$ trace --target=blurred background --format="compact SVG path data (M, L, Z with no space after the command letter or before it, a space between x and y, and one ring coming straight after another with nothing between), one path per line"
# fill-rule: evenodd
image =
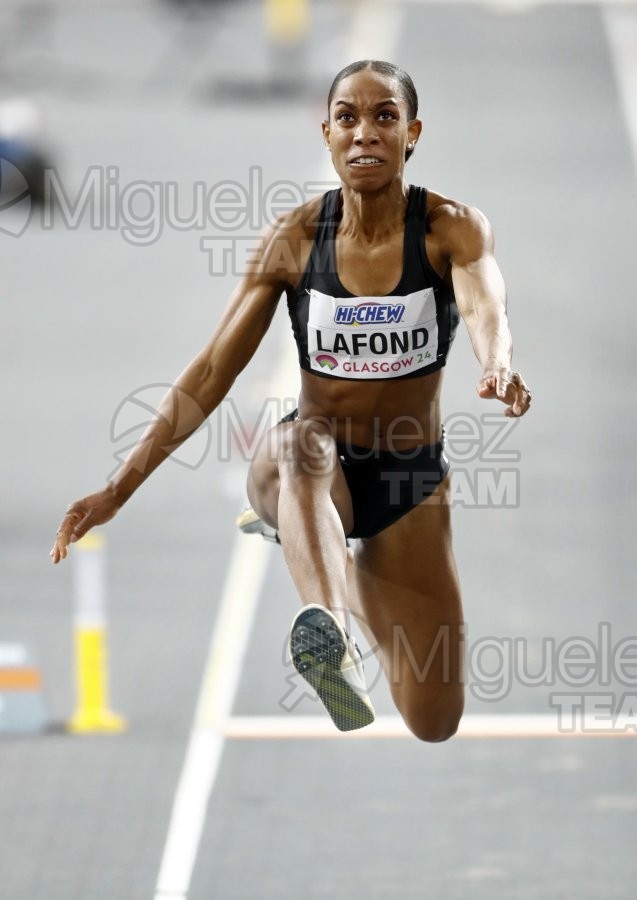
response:
M0 528L0 898L4 900L336 898L633 898L635 878L637 688L633 519L636 500L633 260L637 239L637 3L431 2L424 0L0 0L0 264L3 379ZM389 59L410 72L420 95L424 134L406 171L409 180L481 208L494 224L499 262L507 282L516 364L534 391L534 411L506 433L474 394L479 370L462 328L445 375L444 407L456 475L455 542L465 602L469 655L468 716L496 719L439 747L403 737L371 654L366 669L385 730L356 739L303 736L326 716L311 697L291 694L284 642L297 601L277 548L234 534L253 440L267 419L292 405L299 384L284 304L255 358L206 427L151 479L106 529L88 609L77 608L93 569L80 570L82 550L54 570L47 555L67 504L101 486L150 417L165 388L205 342L243 268L247 248L275 212L336 185L319 133L330 83L341 66L360 58ZM97 667L104 677L103 709L126 718L122 732L69 734L69 722L89 701L78 661L83 629L101 631ZM236 569L252 574L230 626L222 615ZM240 666L213 672L206 660L215 634ZM599 713L578 735L569 734L570 717L582 709ZM563 666L590 647L590 679ZM190 767L188 747L206 736L201 765ZM202 684L212 686L215 699L196 705ZM179 819L175 796L189 798ZM476 453L462 438L476 436Z

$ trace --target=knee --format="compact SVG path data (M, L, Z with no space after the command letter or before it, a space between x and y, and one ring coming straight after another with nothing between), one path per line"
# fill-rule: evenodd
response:
M453 737L457 732L460 719L450 720L444 722L416 721L412 721L406 720L406 724L413 735L420 741L431 743L437 743L446 741Z
M422 709L412 708L403 712L403 718L407 726L414 736L423 742L434 743L447 741L457 733L463 710L463 701L447 706L441 709L429 706Z
M327 424L313 420L303 420L296 423L292 428L288 429L279 451L279 470L283 473L286 469L291 471L295 474L325 474L333 467L335 460L335 446L333 438Z

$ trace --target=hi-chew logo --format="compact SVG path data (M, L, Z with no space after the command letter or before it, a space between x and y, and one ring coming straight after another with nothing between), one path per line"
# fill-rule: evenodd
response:
M383 303L376 301L366 301L356 305L341 305L337 306L334 317L335 323L343 325L388 324L398 323L402 320L405 310L405 305L401 303Z

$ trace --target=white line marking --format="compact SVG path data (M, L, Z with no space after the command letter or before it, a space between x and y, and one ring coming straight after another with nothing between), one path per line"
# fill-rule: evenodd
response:
M156 888L155 900L186 900L204 824L208 802L217 774L225 740L224 725L231 711L239 682L242 663L251 632L253 619L266 575L269 556L275 547L257 537L248 537L237 533L224 585L218 614L211 640L185 759L176 792ZM298 380L298 362L295 343L290 340L288 331L284 330L278 364L268 389L275 396L286 399L291 388Z
M631 10L625 9L621 10L610 7L603 12L607 36L614 65L620 99L631 142L636 171L637 171L637 8Z
M363 729L344 733L339 732L327 716L290 716L246 716L230 718L225 724L225 737L233 739L363 739L414 738L400 717L392 715L378 716L373 724ZM611 729L607 720L598 724L577 722L573 730L560 730L558 714L504 714L492 715L466 714L461 721L456 738L510 738L555 737L561 738L589 736L620 737L637 737L637 723L633 720L618 722Z
M253 620L273 546L256 537L250 538L237 533L214 631L211 640L185 759L174 799L169 828L156 887L155 900L186 900L204 824L208 802L217 774L225 740L225 723L231 711L238 686L242 662L250 635ZM267 386L268 393L283 399L289 396L291 385L298 383L298 361L295 345L284 328L278 366Z
M239 681L242 662L251 631L251 625L265 575L271 547L263 541L239 536L236 540L224 587L215 629L211 641L194 721L184 763L174 801L170 824L157 883L155 900L183 899L187 894L204 823L208 801L218 769L224 742L224 724L231 710Z
M241 667L272 547L261 540L237 535L223 592L216 624L211 640L195 716L184 763L175 795L169 828L155 891L155 900L187 900L188 893L205 819L208 802L217 774L225 740L227 723L239 682ZM295 348L286 329L283 335L284 342L273 385L268 386L277 396L285 397L298 370ZM387 43L397 37L397 28L390 28L392 16L384 17L385 42L382 48L377 41L375 48L382 58L391 56L392 47ZM357 36L363 19L354 16L351 45L360 46L362 42Z

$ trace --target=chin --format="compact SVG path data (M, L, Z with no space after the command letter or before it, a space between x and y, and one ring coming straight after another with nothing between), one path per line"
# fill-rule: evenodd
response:
M386 168L382 167L374 171L364 171L358 172L349 168L344 173L340 173L341 181L349 187L361 193L372 192L376 192L387 187L394 181L398 174L388 172Z

